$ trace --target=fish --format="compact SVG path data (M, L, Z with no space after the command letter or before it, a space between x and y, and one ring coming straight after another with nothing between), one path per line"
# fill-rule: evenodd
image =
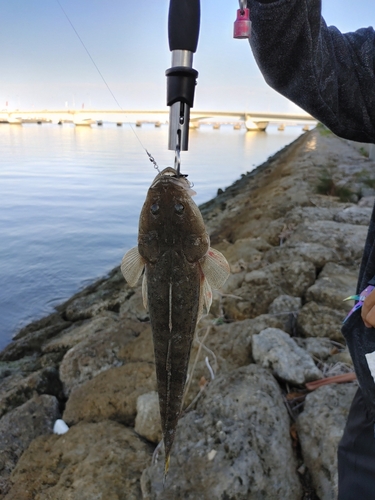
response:
M143 272L142 293L144 307L148 309L153 337L159 405L165 454L164 482L168 472L171 452L177 425L181 412L192 342L198 320L204 309L208 312L212 302L212 290L221 288L230 274L230 268L224 256L218 251L210 247L210 239L205 227L202 215L192 198L195 193L186 177L178 174L174 168L167 167L156 176L149 189L139 218L138 245L127 252L122 259L121 268L124 277L130 286L136 286Z

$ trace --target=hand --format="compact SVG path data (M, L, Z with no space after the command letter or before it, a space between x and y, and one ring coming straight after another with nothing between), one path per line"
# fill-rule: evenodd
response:
M375 327L375 288L366 298L364 302L362 307L361 314L363 320L366 327L370 328L371 327Z

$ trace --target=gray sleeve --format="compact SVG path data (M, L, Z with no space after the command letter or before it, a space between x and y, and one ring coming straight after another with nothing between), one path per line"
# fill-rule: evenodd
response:
M321 0L285 0L267 1L248 0L252 25L250 44L258 65L267 83L273 88L311 114L339 136L358 141L375 143L375 33L373 28L364 28L352 33L341 34L335 27L328 27L321 15Z

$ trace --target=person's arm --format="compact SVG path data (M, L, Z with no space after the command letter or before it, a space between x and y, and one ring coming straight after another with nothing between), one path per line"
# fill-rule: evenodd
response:
M363 142L375 142L375 33L373 28L361 29L353 33L342 34L334 27L327 27L321 16L321 0L248 0L252 24L250 44L259 67L267 83L273 88L294 102L312 115L341 137Z

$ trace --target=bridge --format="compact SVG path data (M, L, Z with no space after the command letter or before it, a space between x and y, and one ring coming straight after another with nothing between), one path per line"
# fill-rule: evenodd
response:
M152 111L138 110L118 110L86 109L39 110L0 110L0 122L13 124L32 123L44 123L49 122L61 124L66 123L73 123L77 125L91 125L96 123L100 125L104 122L111 122L120 125L124 123L135 123L138 127L145 123L152 123L158 126L169 121L169 109ZM287 125L301 126L306 129L317 124L317 120L308 114L278 113L265 112L199 111L191 109L190 114L190 127L197 128L204 123L210 123L217 129L223 124L233 124L234 128L245 126L247 130L265 130L269 124L277 124L281 130Z

